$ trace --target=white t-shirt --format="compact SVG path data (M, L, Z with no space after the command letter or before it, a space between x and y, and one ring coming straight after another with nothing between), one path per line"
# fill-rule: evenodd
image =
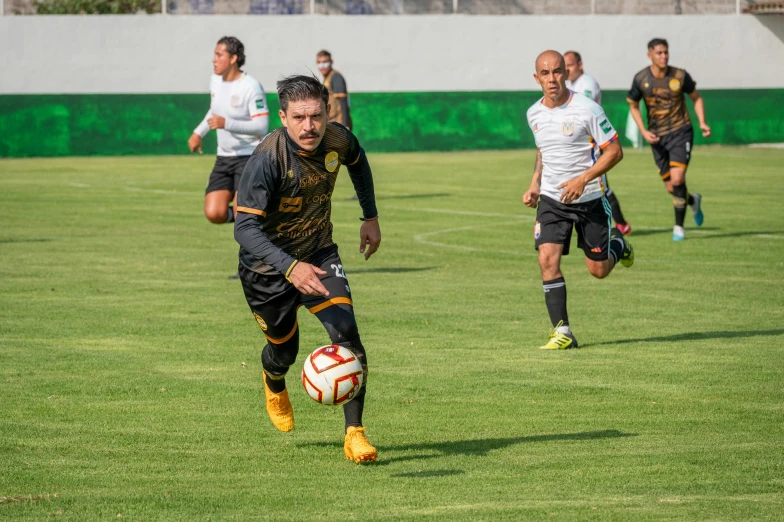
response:
M214 115L223 116L225 120L225 129L217 129L218 145L217 156L249 156L260 142L262 137L267 134L269 122L269 113L264 90L256 79L244 72L236 81L226 82L220 75L212 75L210 81L211 105L204 119L193 132L203 137L211 130L206 121Z
M541 187L541 194L560 202L562 189L556 188L562 183L581 175L596 162L597 152L617 140L617 134L600 106L587 98L571 92L568 101L561 106L551 109L543 105L541 99L529 108L527 112L528 123L533 133L537 147L541 151L543 165ZM574 203L584 202L599 198L603 195L601 177L588 182L583 193Z
M567 80L566 85L569 89L577 93L584 95L598 104L601 104L601 90L599 84L594 78L587 74L584 73L573 82Z

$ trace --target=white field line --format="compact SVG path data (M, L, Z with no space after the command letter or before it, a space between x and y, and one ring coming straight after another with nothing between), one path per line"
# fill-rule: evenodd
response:
M538 256L537 251L528 252L490 249L445 243L430 240L429 238L442 234L487 228L494 228L499 225L476 225L474 226L458 227L438 230L412 236L413 240L418 243L432 246L470 252L497 253L518 256Z

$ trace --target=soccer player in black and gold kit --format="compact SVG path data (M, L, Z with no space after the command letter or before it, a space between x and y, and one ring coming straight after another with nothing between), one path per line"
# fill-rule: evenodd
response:
M684 93L692 99L703 137L710 137L711 131L705 120L704 103L691 76L685 70L669 66L668 42L658 38L648 42L648 56L652 64L636 74L627 97L632 115L645 140L651 144L655 161L659 169L659 173L668 191L672 194L675 211L675 225L673 231L673 240L679 241L685 239L684 222L687 204L691 206L696 226L701 226L704 218L701 208L701 195L688 193L685 176L690 159L693 142L693 129L687 109ZM639 106L640 99L645 99L649 128L645 128Z
M355 136L342 125L328 122L328 91L315 77L291 76L278 82L279 114L284 127L269 134L255 150L245 168L239 185L235 237L241 246L239 254L239 273L246 299L253 314L268 341L261 354L267 411L276 428L285 432L294 428L293 412L286 387L285 374L295 361L299 346L297 311L303 305L322 322L333 343L349 348L360 360L367 376L366 354L358 332L350 289L336 245L332 240L331 199L340 166L346 164L364 216L360 231L360 250L367 259L377 250L381 240L371 170L367 159ZM365 437L362 419L366 391L364 383L356 397L344 405L345 427L344 450L346 458L359 462L376 460L377 452Z

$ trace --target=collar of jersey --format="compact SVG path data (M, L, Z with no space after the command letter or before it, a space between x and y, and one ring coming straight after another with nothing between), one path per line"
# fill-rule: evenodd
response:
M573 97L574 97L574 92L570 90L570 95L566 102L560 106L554 107L552 108L548 107L542 103L544 97L540 100L540 104L548 110L552 110L564 108L568 106L571 102Z

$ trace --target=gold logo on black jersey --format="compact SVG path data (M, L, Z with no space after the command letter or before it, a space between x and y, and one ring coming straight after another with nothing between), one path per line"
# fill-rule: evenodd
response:
M254 316L256 319L262 331L266 331L268 327L266 323L261 316L254 312Z
M298 197L294 198L281 198L280 202L279 211L283 212L292 213L296 213L301 211L302 207L302 197Z
M325 167L327 171L331 173L336 171L340 166L338 153L334 151L330 151L325 158Z
M681 87L681 82L677 79L674 78L670 80L669 85L670 89L673 91L679 91Z
M293 178L294 174L293 170L288 170L287 175L289 179Z

